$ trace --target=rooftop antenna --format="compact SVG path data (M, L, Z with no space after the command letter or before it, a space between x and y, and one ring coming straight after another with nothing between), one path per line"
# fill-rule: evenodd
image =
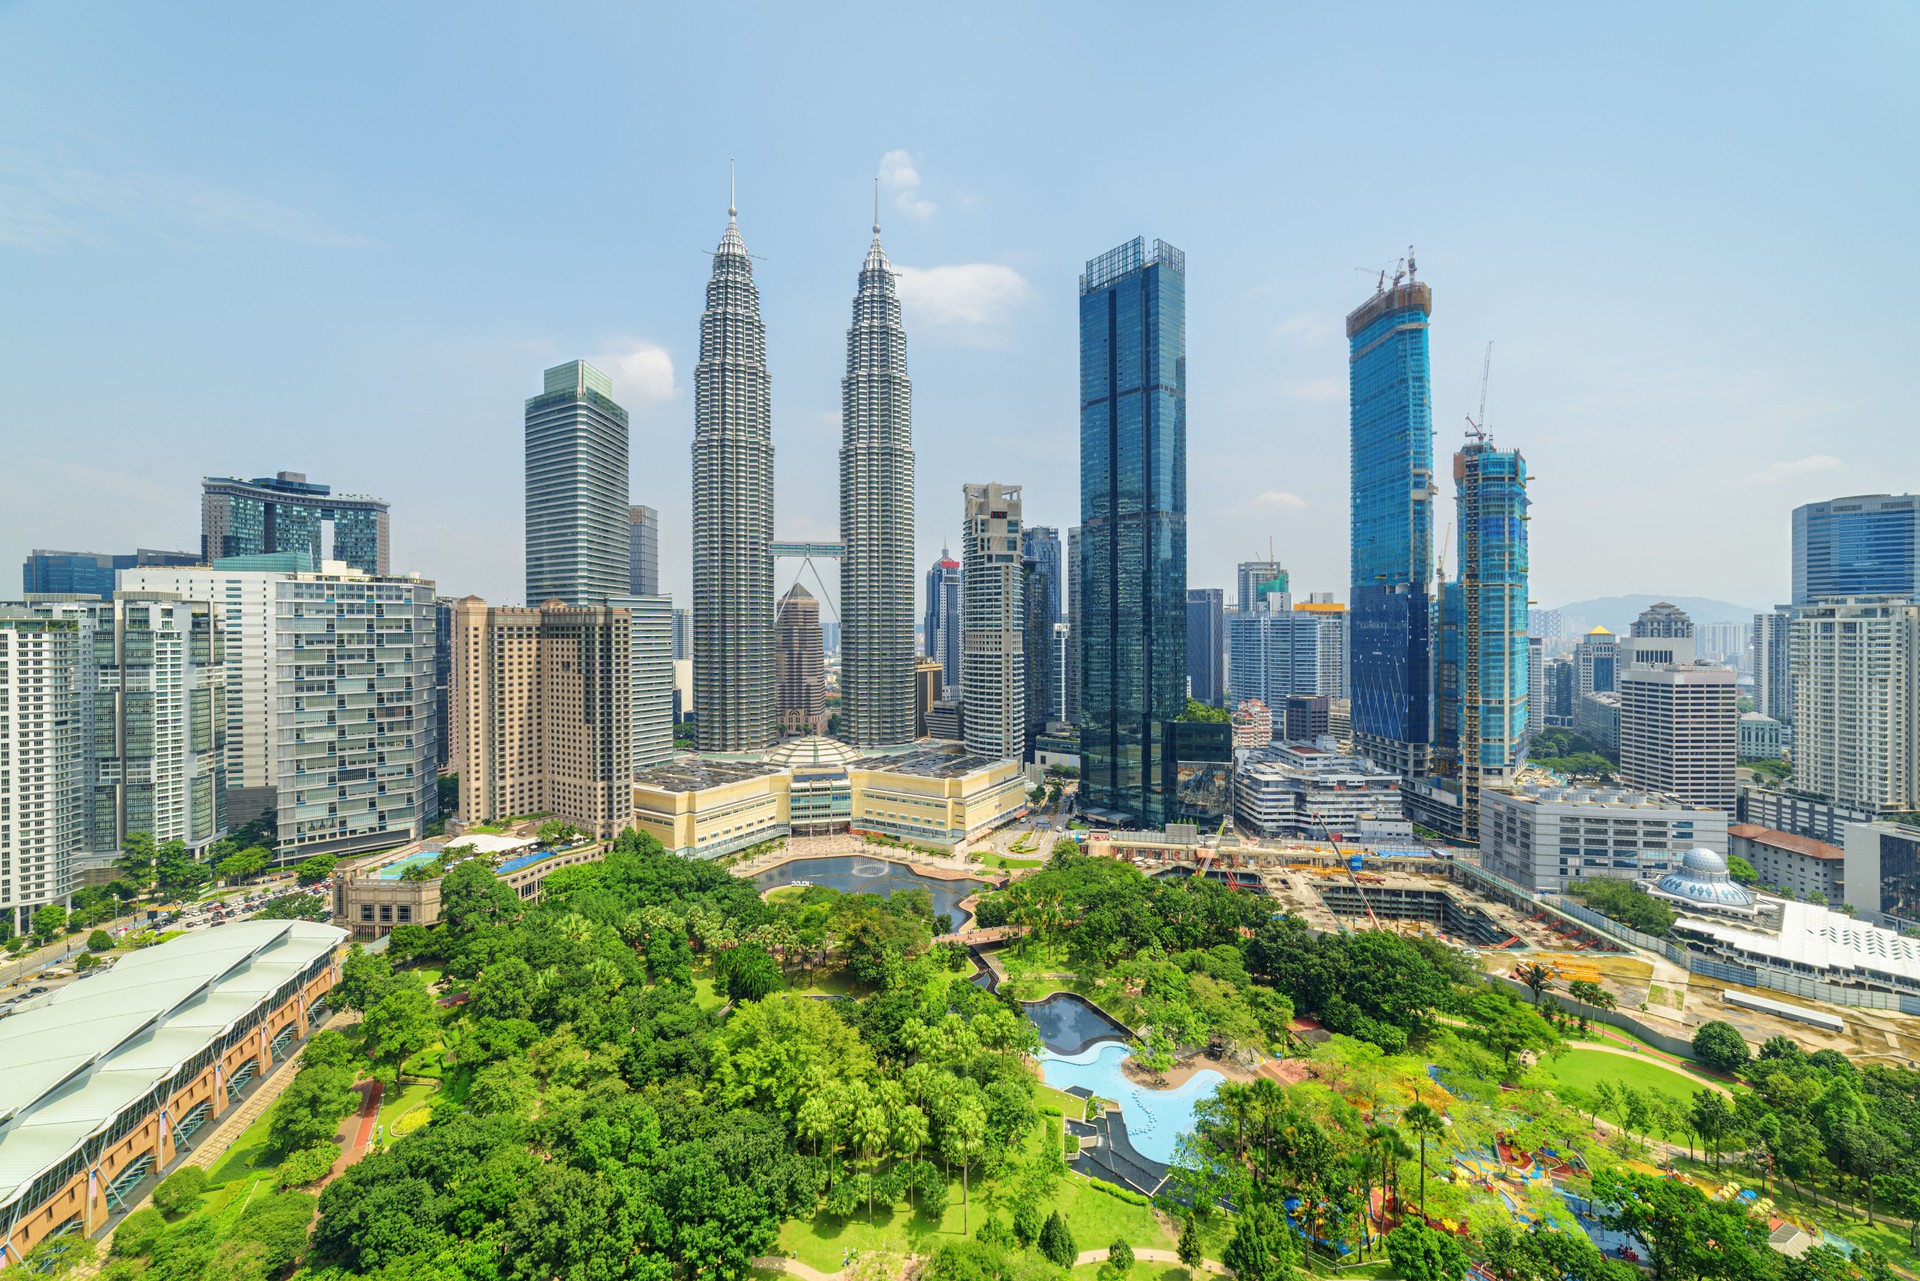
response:
M730 157L729 162L729 215L730 219L737 217L735 162L734 158Z
M1493 345L1491 339L1487 346L1483 364L1483 374L1480 392L1479 415L1477 422L1473 416L1466 417L1469 427L1465 434L1484 444L1488 439L1488 434L1485 429L1486 421L1486 401L1490 370L1491 353Z
M874 180L874 210L873 233L877 238L881 232L879 213L879 194L880 180L877 175Z

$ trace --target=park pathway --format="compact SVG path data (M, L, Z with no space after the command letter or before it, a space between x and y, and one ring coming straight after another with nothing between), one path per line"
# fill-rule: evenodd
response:
M804 1281L848 1281L850 1269L843 1269L833 1272L824 1272L796 1259L779 1256L762 1256L751 1260L752 1267L785 1273ZM1135 1249L1136 1263L1180 1263L1176 1251L1154 1248ZM1079 1252L1075 1260L1075 1266L1103 1263L1108 1259L1109 1249L1103 1249ZM1215 1260L1203 1260L1201 1269L1223 1277L1233 1278L1233 1272Z
M274 1063L267 1075L238 1106L224 1115L212 1132L194 1148L175 1169L195 1166L209 1170L288 1087L297 1073L298 1053ZM96 1240L97 1261L77 1268L67 1275L74 1281L89 1281L108 1257L114 1233L111 1229ZM325 1027L339 1029L360 1022L361 1014L356 1011L340 1011L327 1020ZM128 1213L149 1206L153 1189L160 1179L143 1180L141 1195L126 1208Z

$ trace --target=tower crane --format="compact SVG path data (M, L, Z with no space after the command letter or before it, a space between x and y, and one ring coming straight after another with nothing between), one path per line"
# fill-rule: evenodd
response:
M1490 372L1490 363L1493 344L1491 339L1488 344L1483 362L1483 372L1480 393L1478 420L1468 415L1467 420L1469 425L1466 435L1482 443L1487 441L1488 435L1485 429L1487 420L1486 411L1487 392Z

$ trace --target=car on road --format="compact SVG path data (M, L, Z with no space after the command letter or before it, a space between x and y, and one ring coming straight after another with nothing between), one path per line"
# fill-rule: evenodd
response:
M30 997L42 995L52 990L51 988L45 985L37 985L27 990L29 991L25 994Z

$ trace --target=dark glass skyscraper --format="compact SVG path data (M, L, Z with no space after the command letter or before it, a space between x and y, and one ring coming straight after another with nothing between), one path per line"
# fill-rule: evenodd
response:
M1351 711L1354 748L1385 767L1410 775L1426 772L1432 737L1432 628L1430 602L1433 479L1428 333L1432 291L1408 274L1404 282L1399 275L1346 318L1350 349L1351 508Z
M1210 706L1223 706L1225 698L1225 631L1223 591L1218 588L1189 589L1186 594L1187 660L1188 695Z
M1088 805L1149 828L1162 826L1170 811L1164 752L1173 739L1168 728L1186 708L1186 446L1184 257L1178 248L1137 238L1089 261L1080 282L1081 388L1081 545L1078 596L1082 663L1081 722L1084 794Z
M1890 595L1920 599L1920 494L1857 496L1804 505L1793 511L1793 605L1805 605L1827 598L1858 595Z

